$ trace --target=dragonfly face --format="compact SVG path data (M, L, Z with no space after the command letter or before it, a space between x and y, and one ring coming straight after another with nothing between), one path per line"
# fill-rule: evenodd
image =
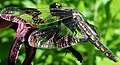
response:
M60 3L56 2L51 4L50 4L49 8L51 9L54 8L58 9L62 8L62 5Z

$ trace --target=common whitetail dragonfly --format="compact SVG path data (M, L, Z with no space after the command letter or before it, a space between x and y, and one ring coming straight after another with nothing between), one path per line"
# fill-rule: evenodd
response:
M50 17L52 18L46 17L44 18L46 19L42 19L38 17L39 13L41 15L43 12L36 10L38 9L30 8L23 8L11 7L5 8L5 9L1 11L1 13L6 14L11 14L16 16L23 15L21 14L25 13L32 16L32 20L33 20L35 24L41 23L38 25L41 27L43 28L41 28L37 30L33 31L29 37L28 41L30 46L40 48L64 48L68 49L72 48L71 46L76 44L77 43L81 42L85 42L89 41L99 49L109 58L115 62L117 62L117 59L116 59L114 54L100 42L98 35L98 34L95 29L95 26L94 26L90 24L83 18L82 14L77 11L76 9L72 8L66 8L62 7L62 5L58 3L54 3L50 5ZM84 38L80 38L79 36L80 34L84 36ZM42 25L46 25L44 26L42 27ZM75 55L74 52L73 55ZM76 57L78 57L77 55ZM47 21L49 22L46 22Z

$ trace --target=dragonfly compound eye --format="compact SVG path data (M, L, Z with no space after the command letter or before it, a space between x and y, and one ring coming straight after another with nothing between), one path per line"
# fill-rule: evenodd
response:
M62 8L62 5L60 3L57 2L50 4L50 7L49 5L50 9L53 8L58 8L56 9L61 8Z

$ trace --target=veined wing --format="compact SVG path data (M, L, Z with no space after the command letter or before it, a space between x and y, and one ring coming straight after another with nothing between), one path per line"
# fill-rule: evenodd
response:
M60 28L57 27L59 26L53 26L51 27L50 27L39 29L35 31L33 31L29 37L29 41L28 41L30 46L40 48L48 48L46 49L53 48L64 48L69 47L76 44L77 43L81 42L85 42L87 40L81 37L82 38L78 38L78 35L74 35L69 29L69 28L62 26L61 30Z
M6 7L6 8L4 8L3 10L1 10L1 12L0 12L1 14L10 14L16 16L26 20L30 22L32 22L33 21L33 23L32 24L39 24L39 27L40 25L46 25L50 23L53 23L52 21L54 21L59 18L58 17L52 17L50 12L49 12L49 9L36 9L36 8L19 8L19 7ZM48 22L49 20L50 22ZM55 23L55 22L54 22ZM43 24L44 23L44 24Z
M58 9L59 10L53 9L52 10L52 11L48 9L42 9L30 8L26 8L12 7L7 7L3 9L3 11L2 9L0 13L3 14L11 14L11 15L19 17L30 22L36 26L40 28L43 27L43 28L47 26L56 25L58 24L58 21L63 21L61 20L68 18L66 19L70 19L71 16L69 16L70 14L65 12ZM60 19L59 16L59 15L60 15L63 14L64 18ZM58 15L58 16L53 16L53 14ZM73 23L69 23L68 21L68 25L72 24ZM60 13L53 12L56 11ZM67 13L67 17L66 15Z
M0 13L3 14L10 14L18 16L23 13L22 12L18 7L7 7L3 9L2 9Z

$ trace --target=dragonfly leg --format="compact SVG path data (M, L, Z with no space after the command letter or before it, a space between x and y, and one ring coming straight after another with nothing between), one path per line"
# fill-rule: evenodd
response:
M66 48L64 48L70 51L71 53L72 51L72 54L76 57L79 62L80 60L80 64L81 63L83 59L81 53L80 53L72 47L71 46ZM74 42L73 43L83 42L87 42L87 39L85 38L76 38L72 36L68 36L68 40L69 39L68 41ZM69 43L70 42L68 42L68 43Z
M83 59L81 53L80 53L72 47L66 47L68 48L64 48L70 51L71 53L72 51L72 54L76 57L79 62L80 60L80 64L81 63Z

